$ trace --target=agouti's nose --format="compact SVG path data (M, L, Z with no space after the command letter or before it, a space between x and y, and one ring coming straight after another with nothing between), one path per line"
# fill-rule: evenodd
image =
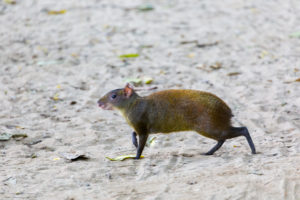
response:
M104 105L104 103L99 100L97 102L99 107L103 107Z

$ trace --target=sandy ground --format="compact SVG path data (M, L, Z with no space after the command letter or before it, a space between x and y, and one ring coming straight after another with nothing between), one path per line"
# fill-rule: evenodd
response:
M237 0L215 1L206 0L142 1L105 1L95 0L85 1L17 0L15 5L0 1L0 133L27 134L27 138L0 142L0 199L156 199L283 199L300 200L300 83L295 81L300 75L300 39L290 35L300 30L300 0L241 1ZM216 142L193 133L176 133L168 135L156 135L155 145L144 150L145 159L111 162L104 157L136 153L131 141L131 129L117 112L98 109L96 102L100 96L112 89L123 87L127 78L151 76L154 80L150 86L158 86L158 90L170 88L187 88L207 91L217 94L232 108L235 116L232 123L237 126L246 125L249 130L259 153L252 156L245 138L236 138L226 142L214 156L203 156L199 154L209 150ZM88 155L91 159L68 162L61 157L61 153L79 151ZM139 53L140 57L122 60L118 56L130 53ZM50 15L46 11L65 10L66 14ZM150 5L155 9L143 12L137 8ZM154 91L141 91L140 95L147 95ZM205 47L201 44L213 44L217 44Z

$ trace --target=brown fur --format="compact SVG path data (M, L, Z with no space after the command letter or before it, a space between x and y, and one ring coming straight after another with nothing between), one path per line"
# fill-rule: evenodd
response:
M156 120L150 124L152 124L151 132L160 132L165 133L177 131L188 131L193 130L205 136L216 140L220 139L220 132L227 131L230 127L230 123L232 115L230 108L219 98L212 94L194 90L167 90L155 93L144 98L148 105L148 111L150 111L148 115L149 120L154 119Z
M194 90L168 90L157 92L145 97L138 96L130 86L126 85L124 89L113 90L107 94L98 101L99 106L103 108L108 108L113 107L120 110L126 119L129 125L133 127L135 131L133 134L133 143L137 145L136 136L136 132L139 137L139 142L137 156L139 158L143 150L148 135L154 133L167 133L181 131L195 131L205 136L218 141L217 145L206 154L210 155L220 148L226 139L237 137L242 135L246 137L253 153L255 153L255 148L248 131L246 127L237 128L231 127L231 117L233 116L231 110L224 101L212 94L205 92Z

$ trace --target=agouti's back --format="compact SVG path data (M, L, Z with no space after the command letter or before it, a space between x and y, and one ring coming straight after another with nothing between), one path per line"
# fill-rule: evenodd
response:
M166 91L157 92L143 98L147 101L147 107L150 132L154 133L159 132L166 133L178 131L184 131L193 130L199 132L204 135L211 138L216 139L212 132L224 131L230 128L230 124L232 113L230 109L221 99L214 95L206 92L191 90L164 90Z

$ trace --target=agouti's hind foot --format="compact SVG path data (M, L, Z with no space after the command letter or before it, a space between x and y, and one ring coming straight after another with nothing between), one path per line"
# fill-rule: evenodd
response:
M246 138L249 145L251 149L252 154L256 154L256 150L254 144L247 128L245 127L241 127L243 128L242 132L243 134Z
M222 146L225 141L226 140L219 140L217 144L209 151L207 153L203 153L200 155L212 155Z
M214 155L208 152L206 153L202 153L199 155L209 156L210 155Z

